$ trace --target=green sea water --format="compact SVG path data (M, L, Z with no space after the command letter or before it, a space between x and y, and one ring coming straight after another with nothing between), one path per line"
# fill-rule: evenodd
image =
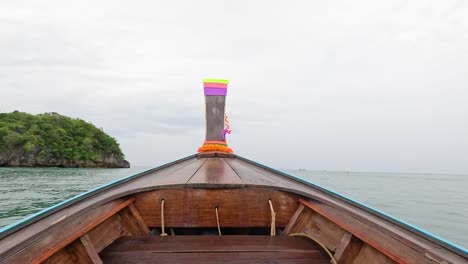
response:
M430 174L388 173L364 172L342 172L297 170L288 172L349 197L414 225L463 247L468 248L468 175ZM148 169L150 167L135 167L128 169L86 169L64 168L0 168L0 227L13 223L31 214L60 202L77 194L129 175Z

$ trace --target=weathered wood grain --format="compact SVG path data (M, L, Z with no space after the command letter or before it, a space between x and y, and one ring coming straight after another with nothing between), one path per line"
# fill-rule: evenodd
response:
M164 252L170 253L179 252L224 252L233 251L237 252L242 251L301 251L318 250L316 244L309 240L299 237L277 236L278 237L264 236L232 235L228 236L215 236L204 235L200 236L169 236L165 237L155 236L128 236L119 238L110 246L104 250L104 253L132 251L147 251L163 253Z
M144 222L144 221L141 216L137 209L135 207L133 203L129 205L128 208L131 212L131 213L135 219L135 220L140 227L144 234L149 234L150 232L150 231L148 227Z
M90 211L78 217L69 219L61 225L48 229L49 232L39 239L33 241L16 253L10 256L3 261L6 263L39 263L43 261L77 238L84 234L92 228L115 213L117 211L128 205L133 200L116 200Z
M196 159L191 163L169 174L164 175L160 175L160 177L150 179L149 177L147 182L148 186L163 186L165 185L169 187L176 186L184 186L189 179L196 173L207 159L204 158L200 159Z
M243 187L244 183L234 170L229 166L224 159L220 158L210 158L212 159L207 159L194 175L190 179L187 183L186 187L194 188L197 187L210 188Z
M446 250L445 249L437 248L431 248L433 249L428 249L425 254L424 254L426 258L434 262L443 263L445 262L451 264L456 264L461 263L468 264L468 259L458 255L452 254L448 255Z
M328 257L321 252L314 243L306 239L289 237L249 236L177 236L173 237L146 237L142 238L134 237L123 237L107 248L101 255L105 262L114 263L152 263L156 262L161 263L278 263L329 263Z
M392 259L378 251L374 248L366 244L363 244L361 249L356 257L353 262L357 264L362 263L362 264L371 263L388 264L392 264L396 263L396 262L392 260ZM426 261L424 262L419 262L422 263L430 263Z
M84 235L80 237L81 245L82 243L83 247L87 254L89 259L90 259L93 264L101 264L103 263L98 254L93 244L90 240L87 234L84 234Z
M76 240L65 248L64 248L70 255L73 261L73 263L88 264L93 264L102 263L98 257L98 260L97 260L89 255L85 247L80 239ZM95 260L97 261L99 262L95 262Z
M66 246L81 236L85 234L95 227L114 215L118 212L126 207L134 201L134 198L131 198L117 205L107 212L101 214L90 222L90 223L83 227L77 230L70 235L61 239L59 243L49 245L49 248L32 261L33 264L38 264L42 262L46 259Z
M132 263L139 264L143 264L164 263L168 264L179 263L204 264L217 264L221 263L232 264L256 264L263 263L302 264L308 264L312 263L317 264L330 264L329 260L324 258L315 252L233 252L211 253L195 253L191 252L170 254L166 253L140 252L127 252L119 253L115 252L102 257L105 263L109 263L118 264L123 263L128 264Z
M69 252L65 249L62 249L43 262L43 264L72 264L76 263Z
M300 204L293 216L290 219L288 223L285 228L284 227L283 233L287 235L290 234L291 234L291 230L296 224L296 222L299 217L302 213L305 207L303 204Z
M183 189L159 190L140 193L135 196L136 200L134 204L137 209L140 213L143 220L149 227L158 227L162 224L160 223L161 199L165 200L165 210L164 214L166 227L216 227L215 207L218 206L221 227L266 227L270 226L271 215L268 200L271 199L275 208L276 214L276 227L283 227L287 224L299 203L298 196L279 191L262 188L242 188L240 189Z
M344 214L338 210L324 204L312 201L301 200L301 203L329 220L355 236L361 240L366 244L376 249L393 260L398 263L428 263L429 260L412 248L404 244L381 231L357 219Z
M206 140L220 141L224 140L222 136L222 131L224 128L224 122L225 100L225 96L205 96L206 120Z
M134 216L130 209L128 207L119 212L120 220L131 235L146 235L149 233L147 228L145 229L141 226L139 222Z
M356 257L359 253L363 244L363 242L355 237L350 233L346 232L343 236L335 252L334 256L338 263L341 264L352 264L356 258Z
M225 158L224 160L226 161L246 185L266 186L275 187L286 187L278 182L275 178L267 176L272 173L268 173L263 169L250 166L245 162L237 159L233 159Z
M121 219L120 215L116 214L103 222L99 225L92 229L86 234L93 245L93 246L98 253L117 239L122 236L131 235L131 234L126 227Z
M102 264L101 260L97 254L91 257L88 253L86 247L80 239L76 240L66 247L60 250L44 261L43 264L74 264L78 263L83 264Z
M331 251L335 251L340 242L342 237L346 231L339 226L332 222L315 212L309 209L304 209L295 222L297 223L290 228L290 233L304 233L316 239L322 243Z

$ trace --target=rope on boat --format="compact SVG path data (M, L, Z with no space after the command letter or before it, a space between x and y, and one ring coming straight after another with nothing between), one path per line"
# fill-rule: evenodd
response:
M333 255L324 244L319 241L311 236L305 233L292 233L294 234L289 234L289 236L296 236L305 237L315 242L316 243L325 250L325 252L329 255L332 264L337 264L337 262Z
M164 205L165 201L163 198L161 201L161 227L162 231L160 236L165 236L169 235L165 232L164 221Z
M218 207L215 207L216 217L217 225L219 236L222 236L219 222L218 209Z
M271 212L271 226L270 235L272 236L276 236L276 228L275 224L276 220L276 214L273 208L272 202L270 198L269 203L269 204Z

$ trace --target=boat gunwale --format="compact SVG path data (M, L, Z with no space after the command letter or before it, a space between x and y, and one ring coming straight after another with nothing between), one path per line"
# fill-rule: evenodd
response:
M340 194L302 178L251 160L238 155L233 155L233 157L277 174L300 183L338 199L343 202L350 204L364 211L396 225L436 244L452 252L460 255L466 257L468 251L462 247L415 226L362 203ZM6 226L0 229L0 240L20 229L32 224L60 210L86 199L129 181L139 178L148 174L194 158L198 158L198 154L192 154L192 155L155 167L131 175L111 182L107 184L99 186L90 190L72 197L52 206L41 210L19 221ZM285 191L291 191L295 188L284 188L276 186L275 188ZM261 186L257 185L257 187L273 187L271 186ZM191 187L184 184L187 187Z
M404 221L372 207L348 197L316 184L302 178L268 166L251 160L238 155L235 155L238 159L260 167L301 183L316 189L350 204L356 207L390 222L406 230L416 234L448 250L458 254L464 257L468 254L468 250L460 246L429 232Z
M197 154L193 154L183 158L158 166L133 174L123 178L118 179L106 184L97 187L71 197L63 201L49 207L43 209L7 226L0 228L0 240L19 230L40 220L50 215L76 203L84 200L111 188L143 176L156 171L169 167L178 163L186 161L197 157Z

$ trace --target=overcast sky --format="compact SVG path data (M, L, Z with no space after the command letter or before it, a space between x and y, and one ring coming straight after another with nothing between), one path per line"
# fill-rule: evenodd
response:
M227 140L236 153L277 168L296 169L468 173L468 5L465 0L409 1L164 1L69 1L57 0L39 1L1 0L0 8L0 112L21 111L33 113L54 112L90 121L117 139L131 165L157 165L194 153L204 140L205 128L202 78L229 78L227 110L233 132Z

